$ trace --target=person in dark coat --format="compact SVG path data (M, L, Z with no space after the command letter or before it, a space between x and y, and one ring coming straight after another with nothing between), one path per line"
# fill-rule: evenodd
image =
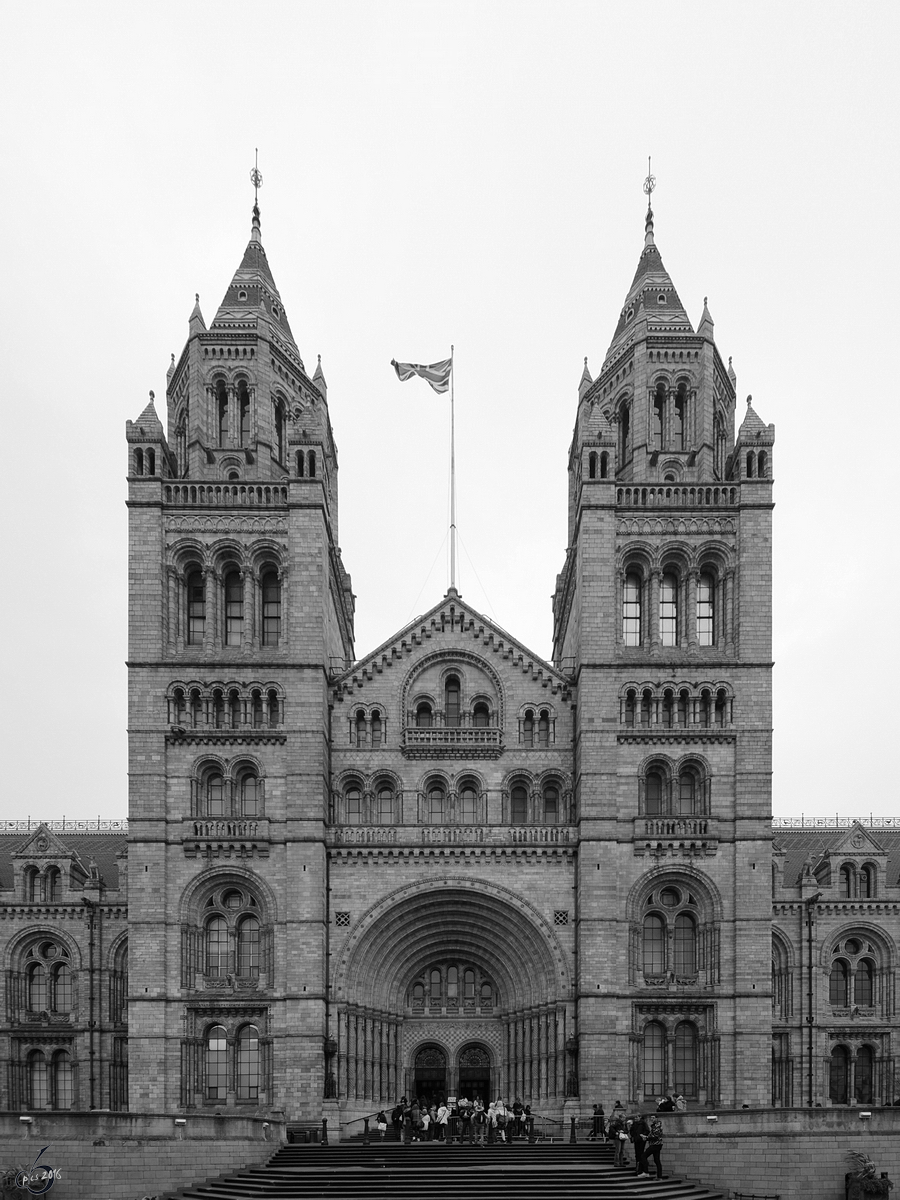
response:
M649 1122L649 1131L645 1151L645 1165L649 1166L649 1160L652 1155L654 1161L656 1178L663 1179L660 1157L664 1138L663 1123L657 1116L652 1116Z
M646 1150L646 1143L650 1133L649 1125L644 1114L640 1114L631 1127L630 1135L634 1148L636 1171L637 1177L649 1178L649 1173L647 1169Z

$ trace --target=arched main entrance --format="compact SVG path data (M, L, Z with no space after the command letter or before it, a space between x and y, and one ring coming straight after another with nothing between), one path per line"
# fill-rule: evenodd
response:
M426 1045L418 1050L415 1056L413 1078L413 1094L428 1105L437 1104L446 1098L448 1093L447 1060L445 1053L438 1045Z
M479 1098L486 1107L493 1097L496 1089L492 1087L491 1058L490 1053L486 1047L479 1043L472 1043L463 1047L459 1052L457 1073L458 1085L458 1095L473 1101Z

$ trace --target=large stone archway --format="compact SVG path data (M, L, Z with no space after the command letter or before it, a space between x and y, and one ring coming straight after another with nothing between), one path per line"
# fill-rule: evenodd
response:
M495 1094L563 1105L566 1079L565 1042L574 1033L571 966L548 922L520 895L508 889L463 877L404 886L372 906L350 935L335 965L332 994L335 1000L334 1023L338 1043L337 1074L339 1097L350 1110L393 1101L410 1088L415 1077L415 1053L426 1043L445 1047L448 1065L448 1088L455 1090L460 1081L460 1054L465 1046L480 1045L491 1068L479 1076L479 1088L491 1087ZM492 984L489 1003L434 1003L432 996L414 1007L411 997L412 981L423 976L434 963L453 961L469 964Z

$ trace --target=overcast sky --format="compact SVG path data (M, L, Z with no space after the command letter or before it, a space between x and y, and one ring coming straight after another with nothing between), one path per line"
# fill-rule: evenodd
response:
M455 342L461 593L542 657L551 653L551 595L566 549L566 464L584 355L598 372L642 248L647 154L653 154L657 246L696 327L707 295L719 348L738 371L739 421L749 392L764 422L775 422L775 816L895 815L897 793L890 697L897 691L898 388L896 370L899 6L895 3L434 3L45 3L4 8L0 109L3 114L5 496L4 815L54 818L126 815L126 420L138 417L154 389L162 419L169 353L182 351L195 291L210 322L249 239L254 146L260 147L262 238L308 372L321 354L340 459L341 545L357 598L358 657L439 600L447 586L448 405L419 380L400 385L389 360L441 360Z

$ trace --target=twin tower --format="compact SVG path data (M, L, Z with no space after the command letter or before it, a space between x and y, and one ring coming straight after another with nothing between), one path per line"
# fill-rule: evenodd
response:
M290 1119L353 1119L409 1095L521 1098L552 1117L681 1091L692 1106L769 1102L771 1045L771 539L773 432L748 405L735 438L736 375L720 358L706 304L696 331L661 260L648 211L643 250L600 373L581 375L569 461L568 547L553 599L553 662L542 661L450 590L431 610L366 657L354 657L354 598L338 545L338 467L324 375L304 365L261 241L259 211L254 207L250 243L209 327L195 305L184 350L168 371L165 430L153 402L127 427L129 532L129 1105L134 1111L284 1110Z

